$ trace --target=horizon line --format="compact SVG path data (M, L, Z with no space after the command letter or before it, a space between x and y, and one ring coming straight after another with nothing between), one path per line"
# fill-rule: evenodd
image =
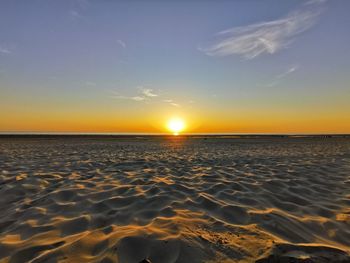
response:
M121 133L115 132L0 132L0 136L11 136L22 135L27 136L34 135L65 136L124 136L350 136L350 133L232 133L228 132L218 133L182 133L175 135L172 133L150 133L128 132Z

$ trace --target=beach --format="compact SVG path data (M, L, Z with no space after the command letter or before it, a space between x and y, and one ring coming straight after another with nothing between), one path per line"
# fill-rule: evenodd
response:
M239 262L350 262L350 138L300 138L280 137L238 138L169 136L83 137L48 136L20 137L0 137L0 262L78 262L129 263L150 262L154 263Z

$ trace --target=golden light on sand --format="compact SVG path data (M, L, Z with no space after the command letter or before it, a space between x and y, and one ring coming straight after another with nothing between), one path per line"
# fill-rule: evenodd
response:
M185 129L185 123L182 119L178 118L172 118L174 119L170 119L167 124L167 128L175 135L177 135Z

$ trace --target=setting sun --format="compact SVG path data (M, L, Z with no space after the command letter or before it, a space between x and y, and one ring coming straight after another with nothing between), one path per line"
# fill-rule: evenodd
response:
M185 124L183 120L181 119L175 118L177 119L172 119L168 121L167 126L170 131L175 135L177 135L184 130L185 126Z

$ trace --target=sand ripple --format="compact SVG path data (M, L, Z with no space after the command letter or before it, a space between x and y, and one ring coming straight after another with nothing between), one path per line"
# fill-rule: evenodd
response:
M179 138L134 138L114 140L78 139L0 139L0 262L123 262L138 263L147 258L152 263L197 262L281 262L350 262L346 255L350 250L350 139L241 139L197 138Z

